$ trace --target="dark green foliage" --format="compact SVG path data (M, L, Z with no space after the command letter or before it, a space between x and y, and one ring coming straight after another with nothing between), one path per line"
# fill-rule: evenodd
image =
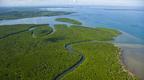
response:
M77 25L81 25L82 23L76 20L68 18L57 18L56 21L63 22L64 22Z
M32 36L36 38L42 37L47 35L51 33L53 31L52 28L51 28L46 25L42 25L44 26L39 26L34 28L31 32L32 32Z
M23 80L38 80L42 79L46 80L50 80L57 74L66 68L67 68L75 63L79 57L78 55L69 55L65 49L63 48L64 42L50 43L46 43L45 40L56 36L49 36L43 35L46 37L33 38L31 34L31 31L28 31L14 35L8 37L0 40L0 62L0 79L3 80L18 80L16 79ZM19 28L26 27L24 26L19 26ZM17 32L17 27L16 30ZM39 29L41 28L36 28ZM18 26L17 24L16 26ZM44 25L43 27L45 27ZM5 28L4 26L3 28ZM47 30L49 30L48 28Z
M70 52L65 49L65 45L72 42L80 41L95 40L104 41L111 40L120 33L116 31L111 29L99 28L91 28L76 26L67 27L67 26L62 24L59 24L55 25L56 32L52 32L52 28L47 25L42 25L40 26L34 25L36 27L31 27L32 25L13 25L11 29L10 26L0 26L1 30L0 32L1 36L26 29L26 31L18 33L9 36L0 40L0 80L50 80L54 79L57 75L58 74L69 68L75 64L81 59L81 55L74 52L71 52L74 54L70 54L68 53ZM122 71L121 66L118 61L118 49L111 44L91 43L84 43L82 44L74 45L74 48L78 51L79 51L83 52L86 59L76 70L69 74L64 77L63 79L68 79L77 80L82 79L89 80L89 79L96 80L93 78L97 78L98 80L102 80L106 79L111 80L125 80L123 79L134 80L128 74ZM32 36L35 35L36 37Z
M80 52L82 52L86 59L85 60L77 69L72 72L71 72L65 76L64 76L62 80L137 80L135 79L126 72L124 72L122 66L120 65L118 51L119 53L119 49L112 44L108 43L94 42L79 42L81 43L76 43L78 44L73 45L74 49Z
M1 37L8 34L21 31L24 30L26 30L32 26L34 25L8 25L6 26L0 26L0 37ZM21 26L22 26L22 27L21 28Z
M51 42L55 42L59 41L64 40L64 37L52 37L54 38L50 38L46 39L46 41Z

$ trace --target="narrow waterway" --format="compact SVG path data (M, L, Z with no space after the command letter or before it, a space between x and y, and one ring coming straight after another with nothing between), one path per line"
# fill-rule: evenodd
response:
M66 23L57 22L56 23L55 18L62 17L66 17L79 20L85 25L89 27L103 27L116 29L121 31L122 33L123 34L116 38L115 39L114 43L121 43L117 45L123 50L123 57L122 55L123 62L130 71L134 73L143 80L144 80L144 46L143 48L144 40L144 10L141 8L133 8L128 9L125 7L115 7L115 9L112 8L114 7L99 7L93 6L95 7L83 7L59 8L38 8L41 10L45 10L64 11L70 11L77 12L69 15L56 16L50 17L37 17L20 19L10 20L0 20L0 25L5 25L24 24L49 24L52 26L55 24L64 24ZM120 9L122 10L119 10Z

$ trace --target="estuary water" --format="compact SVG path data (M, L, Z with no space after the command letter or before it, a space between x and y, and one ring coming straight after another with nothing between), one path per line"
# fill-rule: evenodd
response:
M76 6L74 7L43 7L37 9L42 10L61 11L66 11L75 12L75 13L68 15L57 16L47 17L48 16L41 17L25 18L21 19L7 20L0 20L0 25L4 25L23 24L49 24L52 26L57 23L57 24L61 23L55 21L55 18L62 17L66 17L79 20L83 23L83 25L90 27L103 27L116 29L122 32L122 34L118 37L115 38L114 42L119 43L119 45L118 46L123 49L123 61L126 66L130 71L134 73L140 78L143 80L144 80L144 11L143 7L112 7L102 6L104 7L98 6Z

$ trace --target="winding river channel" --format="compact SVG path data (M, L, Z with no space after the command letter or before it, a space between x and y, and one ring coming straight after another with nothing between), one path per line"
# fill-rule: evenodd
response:
M130 8L120 7L112 8L114 7L83 7L80 6L76 7L71 7L65 8L67 7L57 8L51 8L53 7L47 8L38 8L41 10L45 10L64 11L70 11L77 12L69 15L56 16L50 17L38 17L28 18L9 20L0 20L0 25L5 25L24 24L49 24L50 26L54 26L52 25L61 23L63 22L57 22L53 19L60 17L66 17L76 19L80 21L85 25L89 27L103 27L116 29L122 32L122 33L120 36L116 37L113 43L122 49L122 62L125 64L126 68L143 80L144 80L144 37L144 10L140 8ZM81 59L75 64L71 67L67 69L63 72L57 75L54 80L56 80L60 79L63 75L79 66L85 58L82 54L81 52L76 51L71 47L73 46L71 45L81 43L79 42L73 42L73 44L69 43L65 45L66 50L70 51L68 52L74 51L77 53L79 53L81 55ZM15 33L9 34L3 37L3 38L16 34L21 32L17 32ZM52 33L49 34L53 34L55 31L54 27L52 27L53 29ZM23 32L29 30L28 28L27 30L20 31Z

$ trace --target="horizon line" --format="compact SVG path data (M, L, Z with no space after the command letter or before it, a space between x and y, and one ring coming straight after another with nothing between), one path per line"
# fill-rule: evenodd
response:
M102 6L116 7L144 7L144 5L140 5L138 6L139 5L135 6L137 5L133 6L128 5L130 6L127 6L123 5L125 6L119 5L79 5L81 4L77 5L67 5L63 4L65 5L46 5L42 6L44 5L40 5L28 6L0 6L1 7L71 7L82 6L80 7L85 6L92 6L90 7L95 6L103 7Z

